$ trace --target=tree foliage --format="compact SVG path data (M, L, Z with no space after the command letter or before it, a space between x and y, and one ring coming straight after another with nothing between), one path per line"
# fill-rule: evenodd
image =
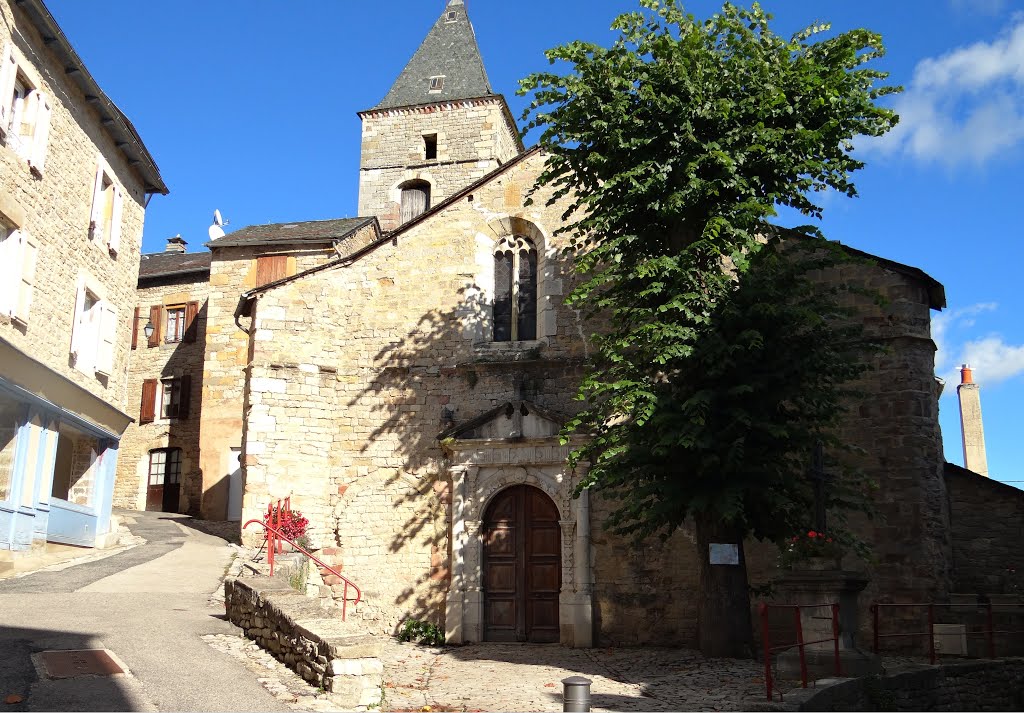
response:
M568 302L600 317L607 327L594 337L598 354L579 394L588 406L569 426L594 436L575 456L592 464L582 487L601 487L621 496L613 524L626 532L669 534L689 516L707 516L730 524L736 534L776 539L806 525L812 497L801 468L816 439L835 444L834 430L848 383L861 371L856 335L833 291L814 287L807 274L832 266L843 257L812 228L813 238L783 240L768 222L781 204L810 217L821 217L815 194L831 189L855 197L851 175L864 165L852 155L854 137L882 135L898 120L876 100L899 89L880 85L887 75L866 65L884 53L879 35L862 29L827 37L829 25L812 25L787 40L770 31L770 17L757 5L745 10L728 3L708 21L697 21L671 0L640 0L641 10L617 17L612 27L620 33L611 48L575 41L547 52L550 62L568 71L536 73L521 82L521 93L533 93L525 131L538 128L549 157L539 181L570 201L564 227L581 281ZM832 490L833 506L854 505L855 490L838 486Z

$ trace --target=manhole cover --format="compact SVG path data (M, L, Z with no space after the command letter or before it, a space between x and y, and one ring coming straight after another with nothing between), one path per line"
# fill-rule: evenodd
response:
M112 657L108 651L101 649L75 650L47 651L41 653L40 657L44 665L48 676L55 679L70 678L87 675L100 676L107 676L124 673L123 669Z

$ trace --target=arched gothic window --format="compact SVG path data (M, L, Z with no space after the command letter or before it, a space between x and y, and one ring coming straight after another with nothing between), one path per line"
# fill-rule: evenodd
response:
M405 223L425 212L430 208L431 188L428 182L420 180L414 180L401 185L401 224Z
M537 339L537 251L532 241L523 235L503 237L497 244L494 254L494 278L493 337L495 342L533 340Z

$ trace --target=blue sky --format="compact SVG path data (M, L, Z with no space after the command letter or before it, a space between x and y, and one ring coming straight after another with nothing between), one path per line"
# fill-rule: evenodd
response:
M387 4L329 0L270 1L199 0L153 3L106 0L102 6L80 0L48 0L47 4L94 77L134 123L161 168L172 195L154 198L147 212L144 251L162 251L166 237L181 233L192 251L202 250L213 210L219 208L235 229L258 223L335 218L356 214L360 127L356 112L378 103L444 7L445 0L393 0ZM981 388L990 471L993 477L1024 487L1024 442L1016 419L1024 394L1024 302L1014 276L1024 261L1024 240L1019 213L1024 153L1024 0L773 0L762 5L776 15L775 30L786 35L817 20L831 22L835 31L864 26L882 33L889 53L879 65L907 90L892 101L904 119L892 136L857 147L869 165L857 178L860 198L827 197L822 229L828 237L890 259L920 267L945 285L949 308L934 316L938 374L948 380L940 411L947 460L962 464L955 366L970 360ZM507 96L517 117L525 102L514 95L519 78L546 67L543 50L574 39L610 43L609 25L616 15L635 7L633 0L467 1L493 88ZM686 2L686 9L701 18L715 12L720 2Z

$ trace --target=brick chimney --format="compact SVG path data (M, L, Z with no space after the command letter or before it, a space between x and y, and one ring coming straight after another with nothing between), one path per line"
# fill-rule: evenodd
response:
M165 252L170 252L185 253L187 243L179 234L168 239L167 244L165 248Z
M957 389L960 406L963 450L965 468L987 477L988 471L980 402L979 386L973 381L973 373L971 368L968 364L964 364L961 369L961 383Z

